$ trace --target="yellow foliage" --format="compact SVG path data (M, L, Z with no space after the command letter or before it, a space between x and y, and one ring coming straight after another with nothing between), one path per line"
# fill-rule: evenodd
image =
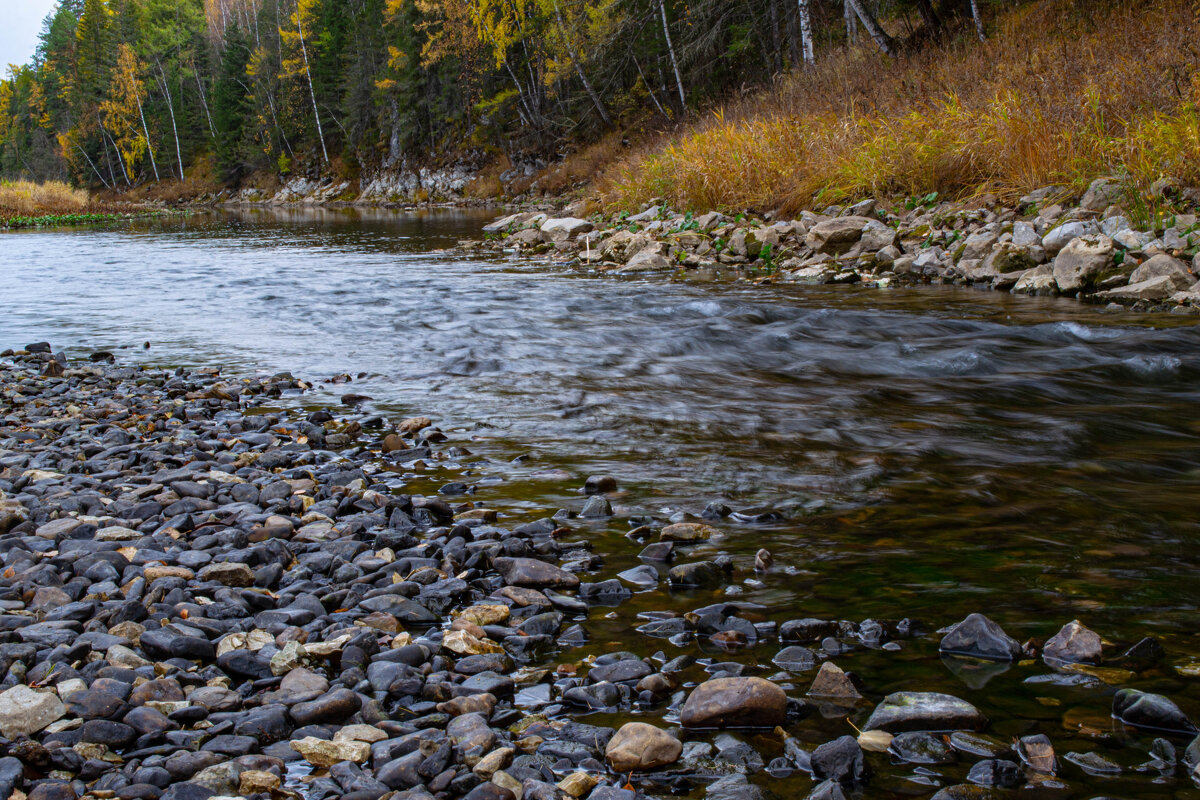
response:
M986 43L957 43L885 62L864 49L825 53L821 63L762 94L735 103L677 135L624 159L599 182L607 203L627 209L662 196L678 208L788 211L868 196L922 195L932 191L961 198L990 192L1010 198L1042 185L1058 183L1081 187L1100 175L1120 174L1141 188L1166 175L1195 184L1200 182L1200 118L1190 45L1197 27L1186 0L1126 4L1106 17L1103 25L1069 24L1071 0L1043 0L1001 18L1000 33Z
M28 216L47 213L66 213L79 211L87 207L89 200L88 193L59 182L35 183L27 181L0 181L0 216Z

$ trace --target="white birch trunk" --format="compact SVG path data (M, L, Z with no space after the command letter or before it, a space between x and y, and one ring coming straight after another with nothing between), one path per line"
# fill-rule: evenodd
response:
M881 51L888 55L895 55L895 46L893 40L884 30L875 17L866 10L862 0L845 0L851 7L862 23L864 28L875 42Z
M977 0L970 0L970 6L975 27L978 38L981 42L986 40L985 32L978 6Z
M144 134L146 139L147 149L151 162L156 182L160 182L160 178L152 145L148 131L148 127L145 119L143 107L140 100L140 96L136 89L136 76L131 73L131 79L134 83L134 93Z
M802 46L803 60L806 65L813 65L815 61L813 42L812 26L810 10L810 0L798 0L800 30Z
M659 0L659 7L663 31L677 86L678 93L682 110L686 110L686 99L675 51L670 34L665 9L665 0Z
M181 182L184 178L184 171L181 154L181 150L175 115L173 109L173 99L169 89L169 83L166 78L165 72L159 64L159 82L162 89L167 100L169 114L172 125L174 139L177 153L178 175Z
M302 22L299 8L297 11L297 23L305 68L305 74L310 92L318 134L322 150L323 160L326 165L329 163L328 155L323 134L316 98L311 76L302 26Z

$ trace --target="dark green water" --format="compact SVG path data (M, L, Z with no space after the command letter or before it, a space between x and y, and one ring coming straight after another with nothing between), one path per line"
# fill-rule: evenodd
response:
M1153 738L1109 720L1112 692L1124 686L1165 693L1200 720L1200 681L1176 670L1200 659L1200 327L1178 317L1109 314L1068 301L1037 300L959 289L755 288L743 284L601 279L549 265L473 259L437 252L476 232L489 213L248 212L84 230L6 234L0 241L0 349L43 338L77 356L101 348L144 363L222 366L232 373L287 370L314 380L363 375L349 383L320 383L308 403L335 402L345 391L370 395L373 408L392 414L428 413L476 456L399 479L408 491L433 491L455 476L492 476L475 494L518 522L584 503L577 490L587 474L609 472L620 480L616 520L577 526L604 561L596 580L637 564L642 545L627 538L629 515L699 512L709 502L777 508L787 521L767 524L716 523L724 535L694 549L696 558L730 553L739 567L732 590L671 593L662 585L614 609L591 612L587 647L558 654L555 663L618 649L744 661L773 676L774 642L728 654L694 642L682 648L632 632L644 611L684 611L722 600L760 604L760 618L918 619L928 633L891 651L859 646L834 661L862 676L870 701L848 718L861 725L874 701L899 689L945 691L975 702L993 720L989 733L1004 739L1033 732L1048 733L1060 753L1099 751L1126 768L1119 777L1094 777L1065 762L1059 777L1071 793L1044 788L1020 796L1200 797L1188 777L1141 770ZM1017 639L1045 639L1076 617L1103 635L1113 655L1143 636L1157 636L1167 651L1162 663L1140 672L1080 680L1030 661L992 674L939 658L935 631L983 610ZM866 797L920 796L963 778L967 762L920 772L873 754L877 777ZM845 718L812 715L790 732L812 746L853 730ZM755 778L779 796L804 796L810 780ZM761 546L775 554L773 571L756 577L752 557ZM767 759L782 752L773 735L753 738ZM803 694L812 673L775 675Z

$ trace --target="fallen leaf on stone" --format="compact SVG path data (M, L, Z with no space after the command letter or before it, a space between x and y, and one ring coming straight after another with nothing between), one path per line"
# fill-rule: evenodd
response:
M886 752L890 746L894 737L892 734L879 730L873 730L860 733L858 737L858 743L863 750L870 752Z

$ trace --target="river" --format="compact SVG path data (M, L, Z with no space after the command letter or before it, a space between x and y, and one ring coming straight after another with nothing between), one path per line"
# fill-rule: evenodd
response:
M530 517L583 504L578 488L587 474L612 473L620 481L616 521L592 524L605 578L638 563L625 518L699 511L715 500L735 510L776 510L775 522L716 522L726 534L697 551L731 553L741 568L731 599L761 603L763 617L919 618L929 633L982 609L1016 638L1047 637L1076 617L1118 645L1152 634L1167 646L1163 664L1123 685L1165 692L1194 714L1200 713L1200 686L1173 669L1200 660L1200 327L1189 318L1109 312L1077 303L955 288L757 287L744 283L602 278L560 265L445 253L493 215L484 211L274 211L256 210L0 236L0 350L43 338L74 356L110 349L123 360L159 365L219 366L231 374L286 370L318 384L305 403L334 404L349 391L372 398L367 407L393 415L427 414L487 461L453 465L412 482L431 490L452 476L488 474L479 496L498 495ZM1147 760L1148 739L1113 731L1106 717L1107 689L1043 680L1040 663L981 677L942 664L933 635L896 654L867 649L841 657L877 695L901 688L945 690L971 699L989 714L1001 739L1046 728L1061 751L1104 748L1127 768ZM640 594L592 628L594 653L612 642L651 653L661 644L624 641L639 612L701 606L717 595L658 591ZM1153 783L1146 773L1101 780L1075 771L1071 784L1122 797L1193 797L1186 783ZM925 778L900 768L878 788L900 796L930 789ZM811 744L852 731L838 719L817 721L802 733ZM777 566L757 579L747 568L759 547L771 549ZM733 657L766 664L774 650L760 647Z

